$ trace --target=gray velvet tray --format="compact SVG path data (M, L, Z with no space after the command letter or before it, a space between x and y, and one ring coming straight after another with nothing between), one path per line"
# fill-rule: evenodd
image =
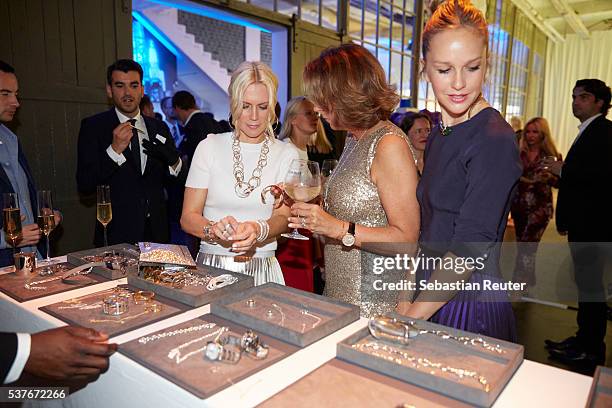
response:
M24 287L25 283L33 281L37 281L53 277L54 276L40 276L36 272L29 278L25 278L12 273L0 275L0 290L7 295L19 302L24 302L64 292L102 282L108 280L101 276L90 274L83 276L78 276L71 279L72 284L63 283L60 280L38 285L47 289L43 290L29 290ZM67 263L61 263L69 268L73 268L75 266ZM41 266L35 270L37 271L45 266Z
M471 407L469 405L442 395L338 359L333 359L262 403L258 407L269 408L283 408L287 407L298 408L327 407L395 407L442 408L449 407L456 408Z
M96 248L70 253L67 256L67 261L76 266L82 265L88 263L87 261L83 259L86 256L97 255L107 251L115 251L127 257L133 258L137 260L139 255L138 247L130 244L124 243L122 244L118 244L106 247ZM114 270L104 267L94 267L92 272L102 276L110 280L124 278L126 273L137 272L138 268L138 264L128 268L126 272L123 272L119 270Z
M329 298L274 283L267 283L224 298L211 304L211 313L215 314L234 322L251 327L256 330L295 345L304 347L334 332L359 319L359 307ZM249 307L249 299L254 301L253 307ZM304 314L305 309L309 314Z
M248 328L230 322L213 315L207 315L149 334L146 338L156 334L172 332L178 329L202 325L208 323L215 323L216 327L167 336L150 341L143 344L137 339L118 346L120 352L168 380L200 398L205 399L255 373L281 360L296 351L295 347L261 334L259 339L269 346L269 352L267 358L260 360L255 360L244 355L236 365L219 362L212 362L204 359L202 350L208 341L212 341L214 336L204 338L181 349L181 358L192 352L196 352L180 363L168 356L170 350L188 342L201 338L224 326L229 327L231 334L241 336Z
M199 266L194 270L189 271L197 274L207 274L215 276L225 274L229 274L238 278L238 281L233 284L210 291L202 286L189 286L179 289L168 286L156 284L139 277L137 273L132 273L128 274L128 283L143 290L147 290L152 291L159 295L193 307L198 307L210 303L219 298L227 296L232 293L250 288L254 285L253 277L217 268L206 266Z
M607 408L612 407L612 368L602 367L604 366L598 366L593 377L593 381L586 406L588 408Z
M115 317L109 316L104 314L101 307L95 309L83 310L66 308L73 304L71 302L79 300L87 304L91 304L102 300L107 296L111 294L111 290L104 290L99 292L86 295L42 307L41 310L69 324L90 328L109 334L111 337L125 333L184 312L188 308L183 305L168 299L156 295L153 299L154 302L162 304L162 310L155 313L148 313L128 321L121 323L115 323L114 321L120 322L122 318L136 315L146 310L143 304L136 304L131 300L128 312L122 315ZM109 322L90 322L89 319L109 320ZM136 288L125 285L119 285L136 292Z
M414 320L421 330L442 330L457 336L481 337L491 344L498 345L505 351L501 354L472 344L464 344L451 339L445 339L432 334L421 334L412 339L409 345L403 346L378 340L370 335L368 328L360 330L337 345L337 356L342 359L416 385L477 406L490 407L495 401L522 362L524 349L520 345L491 338L420 320ZM375 342L381 345L391 346L412 357L429 359L429 361L460 369L474 371L485 378L490 388L487 392L484 386L475 379L467 376L460 378L443 370L423 366L422 360L415 364L408 361L396 353L390 354L380 350L376 353L389 357L400 358L396 361L390 361L382 357L373 355L376 351L354 349L352 345ZM392 315L399 319L406 319L396 315Z

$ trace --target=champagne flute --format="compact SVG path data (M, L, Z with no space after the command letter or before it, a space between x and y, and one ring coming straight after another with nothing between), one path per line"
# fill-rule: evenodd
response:
M110 186L106 185L98 185L97 188L97 220L103 225L104 231L104 246L107 247L108 246L107 233L107 225L111 222L112 218L112 210L111 203Z
M56 226L53 208L52 198L52 194L50 190L40 190L37 194L37 202L38 210L37 223L40 230L46 237L46 258L44 261L48 265L53 263L50 257L50 240L49 236L51 232ZM50 272L47 267L43 272Z
M316 162L300 159L294 159L291 163L284 181L285 193L295 201L304 202L309 202L319 196L321 189L321 179L318 162ZM290 233L281 234L283 237L301 240L309 240L309 238L299 233L297 228Z
M17 242L22 236L22 232L21 215L19 207L19 202L17 193L3 193L3 225L7 242L11 244L13 248L13 252L17 254Z

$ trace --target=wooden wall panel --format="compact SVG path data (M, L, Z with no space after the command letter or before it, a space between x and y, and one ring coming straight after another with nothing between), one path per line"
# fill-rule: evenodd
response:
M19 137L39 188L52 189L57 207L66 215L62 227L52 233L53 252L59 254L91 247L95 222L95 198L79 196L76 187L77 140L81 119L109 108L105 90L105 68L119 56L127 57L131 56L131 2L127 0L0 0L0 58L15 66L20 86L21 107L11 127Z

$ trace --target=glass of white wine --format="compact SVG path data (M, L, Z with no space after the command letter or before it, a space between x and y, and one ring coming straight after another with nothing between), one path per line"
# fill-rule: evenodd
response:
M45 262L48 266L53 263L50 256L50 244L49 236L51 232L56 226L55 218L53 209L52 194L50 190L41 190L37 192L37 205L38 209L37 222L39 228L42 234L46 235L46 257ZM49 272L49 270L45 270L44 272Z
M291 163L284 181L284 185L285 193L296 202L310 202L319 196L321 191L321 179L319 167L317 162L300 159L294 159ZM282 236L290 239L309 240L309 238L299 233L298 229L294 229L291 233L282 234Z
M11 244L15 254L17 251L17 241L22 237L22 230L21 215L19 207L19 202L17 193L3 193L3 228L6 236L5 238L9 244Z
M104 246L107 247L108 246L107 233L107 225L111 222L112 218L112 210L111 203L110 186L106 185L98 185L97 188L97 220L103 225L104 231Z

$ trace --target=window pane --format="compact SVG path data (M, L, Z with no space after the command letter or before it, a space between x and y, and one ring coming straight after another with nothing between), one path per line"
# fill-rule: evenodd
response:
M310 22L316 25L320 24L319 23L319 0L312 1L314 0L307 0L302 2L302 20Z
M331 29L335 31L337 30L337 8L338 0L322 0L323 7L322 20L322 25L323 27Z
M402 98L406 99L410 98L412 94L411 89L412 67L412 61L410 57L404 56L403 63L403 73L401 93Z
M401 68L401 55L392 51L391 56L391 67L390 78L389 83L396 86L399 94L402 95L398 90L402 89L401 80L402 71Z
M356 0L351 2L349 6L348 27L348 33L351 38L357 38L361 39L362 21L362 13L363 1Z
M278 0L278 12L289 16L296 14L297 16L298 11L297 2Z

